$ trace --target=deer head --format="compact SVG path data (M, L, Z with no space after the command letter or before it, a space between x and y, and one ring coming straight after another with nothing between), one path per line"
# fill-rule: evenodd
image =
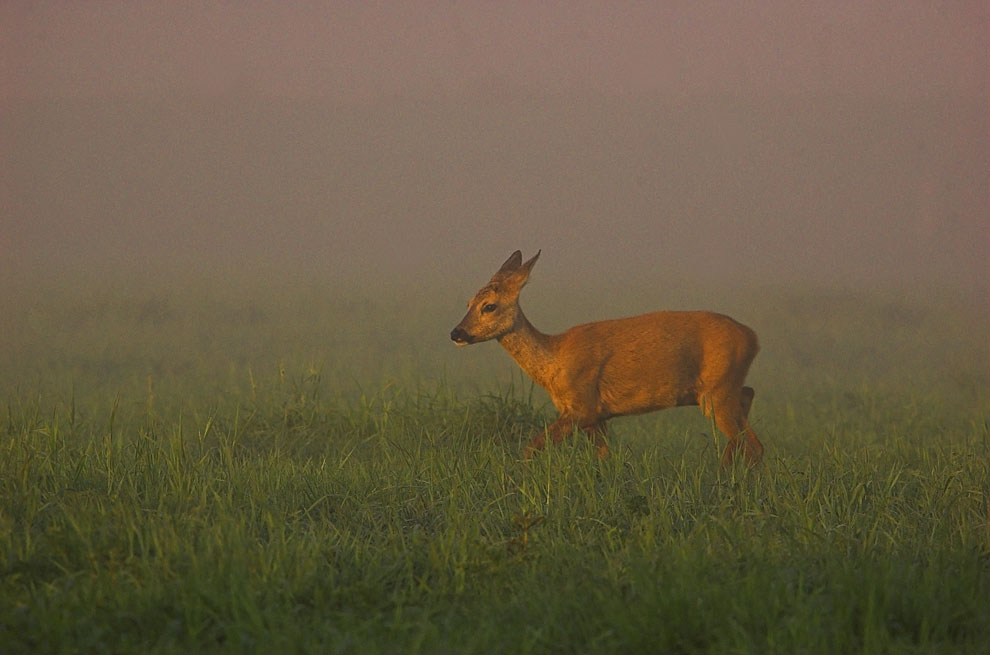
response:
M451 338L458 346L462 346L499 338L512 330L521 314L518 303L519 293L527 281L531 270L540 255L540 251L523 264L521 252L517 250L508 258L485 286L480 289L468 303L468 311L462 320L450 333Z

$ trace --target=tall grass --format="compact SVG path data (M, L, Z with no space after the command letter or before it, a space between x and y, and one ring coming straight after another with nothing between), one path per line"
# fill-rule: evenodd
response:
M769 451L758 471L718 469L719 438L696 410L676 410L613 422L611 457L601 462L580 435L523 463L520 447L553 416L544 398L486 346L454 351L428 335L453 320L411 310L400 324L386 320L398 305L346 299L199 296L158 302L159 318L142 310L148 295L53 300L22 313L5 345L0 462L0 643L4 652L622 652L721 653L904 652L985 653L990 642L990 508L985 356L985 328L963 310L883 315L885 303L826 298L827 326L800 317L814 300L771 301L750 310L764 346L751 380L758 391L752 419ZM384 346L384 323L392 324L396 342ZM479 371L473 379L456 365L465 361ZM781 325L806 324L800 337Z

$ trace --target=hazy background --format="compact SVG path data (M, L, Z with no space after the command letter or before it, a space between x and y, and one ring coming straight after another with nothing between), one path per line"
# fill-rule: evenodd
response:
M33 281L185 276L307 278L347 288L359 283L463 286L465 300L512 250L542 251L541 276L651 284L683 278L709 284L823 285L875 290L965 291L986 299L988 258L988 4L983 0L796 3L778 0L754 3L696 2L337 2L325 7L309 3L3 2L0 11L0 275L15 289Z

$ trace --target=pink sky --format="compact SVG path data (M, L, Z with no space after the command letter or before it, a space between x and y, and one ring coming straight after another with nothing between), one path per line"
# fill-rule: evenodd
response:
M437 256L486 261L519 247L544 248L576 267L590 249L613 252L656 276L672 269L787 279L789 275L825 279L838 274L866 285L884 276L906 280L987 280L988 1L863 0L732 2L520 2L469 1L286 3L256 0L223 2L66 2L7 0L0 10L0 261L68 270L159 260L179 266L223 256L253 263L276 251L273 267L304 260L345 270L434 270Z
M934 3L919 0L869 2L834 0L822 3L770 2L742 3L707 2L617 3L591 2L338 2L318 7L309 3L5 2L0 9L0 99L75 96L115 97L151 93L213 93L229 91L295 96L316 95L358 100L415 88L447 90L496 81L552 90L575 88L621 92L838 92L845 93L939 91L986 94L988 2L980 1Z

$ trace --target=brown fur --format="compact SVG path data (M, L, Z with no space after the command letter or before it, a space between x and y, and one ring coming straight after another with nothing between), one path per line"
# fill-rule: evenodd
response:
M545 446L545 436L558 443L577 427L585 431L603 457L607 454L605 422L611 417L644 413L681 405L699 405L729 439L722 460L723 465L729 464L740 447L748 464L754 465L762 458L763 448L747 419L755 392L743 384L750 365L758 351L757 337L751 329L724 315L702 311L666 311L578 325L556 336L541 333L529 323L518 304L519 293L540 253L524 264L517 250L469 303L467 314L450 335L459 346L495 338L534 381L548 391L560 417L534 437L526 449L526 457Z

